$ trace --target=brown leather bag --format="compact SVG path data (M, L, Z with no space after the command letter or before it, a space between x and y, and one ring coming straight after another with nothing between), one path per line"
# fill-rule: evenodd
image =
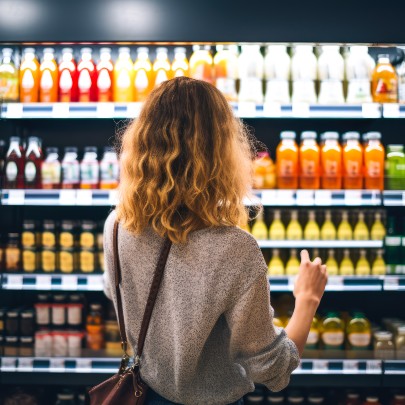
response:
M146 383L141 380L140 373L140 363L146 336L155 303L172 243L168 238L164 241L154 275L140 330L137 349L133 364L129 366L130 357L127 352L128 345L122 306L122 301L120 289L121 279L121 272L118 251L118 229L119 225L116 221L114 225L113 244L115 282L118 318L123 351L123 355L118 373L110 378L89 390L87 398L87 403L91 405L110 405L125 404L142 405L145 403L148 387Z

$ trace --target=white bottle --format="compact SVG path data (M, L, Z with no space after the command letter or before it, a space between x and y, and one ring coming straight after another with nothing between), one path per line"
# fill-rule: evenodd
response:
M399 103L405 104L405 60L397 67L398 83L398 99ZM399 47L402 51L405 55L405 47Z
M257 104L263 104L263 94L262 81L264 74L264 59L260 51L260 45L242 45L242 51L238 59L238 69L240 81L239 101L244 102L253 102Z
M264 60L266 87L265 102L278 102L282 104L290 104L289 83L291 75L291 59L287 51L287 46L281 45L269 45L266 50L266 55Z

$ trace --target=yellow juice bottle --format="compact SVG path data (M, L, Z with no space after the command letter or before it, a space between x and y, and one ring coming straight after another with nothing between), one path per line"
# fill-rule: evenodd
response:
M174 59L171 66L171 73L170 77L172 78L184 76L189 76L189 64L186 55L186 48L182 47L177 47L175 48L174 49Z
M383 257L383 251L381 250L377 250L377 256L372 265L371 271L372 275L385 275L386 273L386 264Z
M287 227L286 232L286 236L288 240L302 240L303 236L303 233L302 228L298 220L298 212L294 210L294 211L291 212L291 219Z
M319 240L320 238L320 230L319 226L316 221L315 211L309 211L309 215L308 213L309 218L304 230L304 239L309 240Z
M136 59L133 67L134 73L134 101L139 102L143 102L147 97L154 87L153 73L152 69L152 65L149 58L149 49L146 47L141 47L137 49L137 59Z
M322 325L322 334L321 339L325 350L339 350L343 349L343 347L345 336L345 327L344 322L341 318L337 312L329 312L323 320Z
M320 323L317 317L315 316L312 321L309 334L306 342L305 349L309 350L313 350L317 349L320 338L320 334L321 330Z
M352 261L350 257L350 253L348 249L345 249L343 258L340 264L339 273L343 276L353 276L354 274L354 266Z
M165 81L169 79L171 67L168 57L168 52L167 48L163 47L158 47L156 50L156 59L153 65L153 69L154 87L158 86Z
M119 55L117 60L114 66L113 75L113 98L115 102L133 102L133 63L131 59L130 53L130 49L126 47L120 47L118 51Z
M363 313L359 312L354 312L352 319L348 323L346 329L347 338L351 349L354 350L368 350L371 342L371 338L372 332L370 323Z
M264 216L263 211L260 211L252 227L251 234L258 240L267 240L268 238L268 230L266 225L264 221Z
M335 240L336 238L336 228L333 222L332 221L331 213L330 211L326 211L325 216L325 221L322 226L320 231L320 235L322 240Z
M338 275L339 271L338 268L338 264L335 258L335 253L333 249L329 249L328 252L328 257L326 262L327 270L329 276L334 276Z
M297 254L297 250L295 249L291 249L290 252L290 257L286 265L286 275L291 276L296 276L299 272L300 262L298 259Z
M359 211L358 220L355 226L353 236L354 236L354 240L369 240L370 236L368 228L364 220L364 213Z
M374 222L371 228L371 239L374 240L382 240L384 239L386 234L386 230L381 220L381 214L377 212L376 214L375 212L375 217Z
M337 234L338 240L352 240L353 238L353 233L352 228L348 220L348 215L347 211L343 211L342 215L342 219L339 225L337 230Z
M279 256L279 250L277 249L273 249L272 256L272 257L268 265L268 275L271 276L283 276L285 273L284 263L283 262Z
M269 230L269 234L270 240L284 240L286 237L286 230L284 225L281 220L281 214L279 210L275 210L274 213L274 218L270 226Z
M361 251L360 249L360 257L356 265L356 267L355 272L357 276L365 276L370 275L371 271L370 265L368 259L367 261L366 252L363 248Z

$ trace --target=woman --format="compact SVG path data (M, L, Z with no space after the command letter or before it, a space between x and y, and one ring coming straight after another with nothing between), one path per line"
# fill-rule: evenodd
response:
M122 291L124 316L129 341L134 348L159 252L166 236L173 241L146 340L141 366L141 376L151 389L147 404L219 405L232 403L243 404L242 397L254 389L254 383L262 383L275 392L287 386L292 371L298 366L314 315L321 299L327 279L326 268L318 257L311 263L306 250L301 253L301 265L295 288L296 308L286 330L273 327L273 311L270 305L269 286L266 278L267 266L255 239L239 227L247 221L247 211L242 201L251 188L252 150L248 135L240 121L235 118L227 101L215 87L204 82L182 77L165 82L151 93L139 116L123 134L121 152L121 180L119 188L120 199L116 211L111 213L106 222L104 236L106 265L105 293L116 302L113 279L113 226L115 219L120 222L118 241L122 273Z

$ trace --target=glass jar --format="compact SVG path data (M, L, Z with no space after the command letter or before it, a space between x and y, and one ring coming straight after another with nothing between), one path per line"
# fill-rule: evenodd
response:
M42 271L48 273L53 273L55 272L57 267L56 260L56 249L51 247L47 247L49 248L43 248L41 255Z
M70 248L61 248L58 254L59 257L58 262L59 266L59 270L63 273L73 273L77 268L77 253L74 249Z
M60 232L59 237L59 246L62 248L74 248L75 246L75 239L76 231L75 222L71 220L64 220L61 224Z
M5 323L5 331L7 336L15 336L19 334L20 327L19 322L19 312L15 310L11 310L6 312Z
M56 245L56 226L55 221L51 220L44 220L43 224L42 241L42 247L47 247L54 248Z
M80 236L80 247L82 248L91 249L95 248L96 242L96 231L97 227L95 222L93 221L83 221L82 224L82 230Z
M67 322L68 326L74 326L76 327L82 324L82 313L83 307L81 296L76 294L69 297L69 301L67 305Z
M402 325L397 328L397 332L395 341L396 353L397 359L401 359L401 360L405 359L405 325Z
M34 338L31 336L22 336L21 338L20 336L19 356L32 357L34 354Z
M22 263L23 271L26 272L32 273L38 270L39 269L38 260L37 250L34 248L24 248L22 252Z
M22 248L33 248L36 246L37 242L36 224L35 221L31 220L24 220L22 230L21 244Z
M35 327L35 315L33 310L25 310L20 313L20 334L23 336L32 336L34 335Z
M44 294L41 294L37 296L38 302L34 305L35 309L36 317L36 324L41 327L46 327L50 325L50 321L51 317L50 315L51 311L51 304L49 303L49 299L48 295Z
M394 359L395 355L395 349L393 341L393 333L386 331L378 331L374 333L374 356L376 359L389 360Z
M6 336L4 340L4 355L6 356L10 356L14 357L18 356L18 337L16 336Z
M65 295L61 295L57 294L59 295L54 295L53 299L52 308L52 315L51 317L53 326L64 327L66 324L66 299Z
M20 234L16 233L8 233L8 242L5 249L5 267L6 271L11 272L16 272L20 270L21 266L21 257L20 242L19 244L20 238Z

